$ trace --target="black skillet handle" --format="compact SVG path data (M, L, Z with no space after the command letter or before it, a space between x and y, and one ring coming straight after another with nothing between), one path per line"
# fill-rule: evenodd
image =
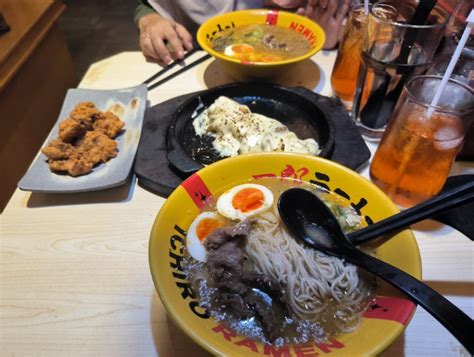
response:
M171 166L172 166L181 173L185 175L191 175L199 170L204 167L204 166L185 155L178 150L172 147L167 153L167 158Z
M415 278L391 265L370 256L362 252L355 248L347 248L345 259L375 274L406 294L412 301L421 306L441 323L447 330L451 332L468 351L472 356L474 353L474 339L472 335L474 328L474 323L472 319L440 294Z
M354 245L359 245L368 241L379 237L385 234L393 233L397 233L406 228L412 224L416 223L428 218L432 218L438 215L454 208L468 203L474 201L474 181L472 181L443 193L414 207L405 210L395 215L352 233L348 234L348 237ZM468 237L473 241L474 237Z

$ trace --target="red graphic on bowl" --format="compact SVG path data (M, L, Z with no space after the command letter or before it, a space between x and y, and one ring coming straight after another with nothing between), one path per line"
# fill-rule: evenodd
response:
M278 11L277 11L272 10L268 12L266 18L266 25L276 25L278 21Z
M191 198L199 209L201 209L212 199L212 195L208 188L204 182L198 174L194 174L184 181L181 186L186 190Z
M409 300L403 298L383 296L376 296L366 311L363 315L364 318L369 318L389 320L399 322L400 324L407 325L415 309L415 304Z
M336 339L332 338L327 342L323 343L307 343L303 345L289 345L278 347L267 344L263 345L251 339L239 335L222 323L220 323L211 330L221 336L239 348L242 354L247 354L251 352L257 353L269 356L281 357L300 356L310 357L330 353L335 350L342 349L346 346Z
M312 46L314 45L316 40L316 36L312 30L302 24L295 21L292 21L289 26L290 29L295 31L303 35L309 42Z
M273 178L279 177L280 178L289 178L303 180L304 177L309 174L310 170L306 167L302 167L295 169L293 165L289 164L285 164L287 165L281 170L279 174L273 173L268 173L256 174L252 176L254 179Z

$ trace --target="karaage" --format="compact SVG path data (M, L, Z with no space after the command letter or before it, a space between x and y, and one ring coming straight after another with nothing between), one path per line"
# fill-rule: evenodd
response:
M124 122L119 119L116 115L110 112L105 112L98 116L93 125L95 131L101 131L109 137L114 138L121 131L124 126Z
M48 157L48 165L52 171L66 172L72 176L79 176L91 172L94 166L100 163L104 163L118 155L117 143L114 139L120 132L124 126L124 122L119 119L116 115L110 112L102 112L98 110L92 102L83 102L78 104L70 114L69 118L60 123L59 128L59 138L52 141L46 147L42 149L43 154Z

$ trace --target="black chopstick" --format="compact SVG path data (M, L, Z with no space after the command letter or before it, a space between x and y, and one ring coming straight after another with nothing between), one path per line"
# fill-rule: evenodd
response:
M188 52L184 55L183 59L175 61L163 68L155 74L144 81L142 84L148 84L178 64L182 63L182 62L196 52L199 48L194 48Z
M170 75L148 86L148 90L151 90L166 82L170 80L191 68L203 62L211 57L209 54L205 54L205 55L188 64ZM171 68L180 61L175 61L167 67L161 70L153 76L146 80L143 84L148 84L154 79L158 77L162 74L166 72Z
M413 207L405 210L396 215L387 218L383 220L351 233L347 235L353 244L358 245L380 236L380 232L387 232L389 228L391 233L397 233L413 223L416 223L427 218L431 218L455 208L474 201L474 181L463 184L463 185L441 193L437 196ZM467 237L473 241L474 237Z

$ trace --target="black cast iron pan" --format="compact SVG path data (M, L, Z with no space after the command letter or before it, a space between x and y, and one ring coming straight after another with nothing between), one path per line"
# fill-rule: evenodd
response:
M172 167L176 169L181 173L187 175L194 173L206 165L222 159L212 146L213 137L204 136L200 137L195 133L192 123L195 117L207 108L220 96L225 96L249 107L251 111L280 121L292 131L301 139L314 138L318 143L321 149L319 156L327 158L331 155L334 144L334 128L328 119L329 115L324 109L302 96L283 87L270 84L256 83L243 83L216 87L189 99L180 106L171 120L167 133L167 158Z

